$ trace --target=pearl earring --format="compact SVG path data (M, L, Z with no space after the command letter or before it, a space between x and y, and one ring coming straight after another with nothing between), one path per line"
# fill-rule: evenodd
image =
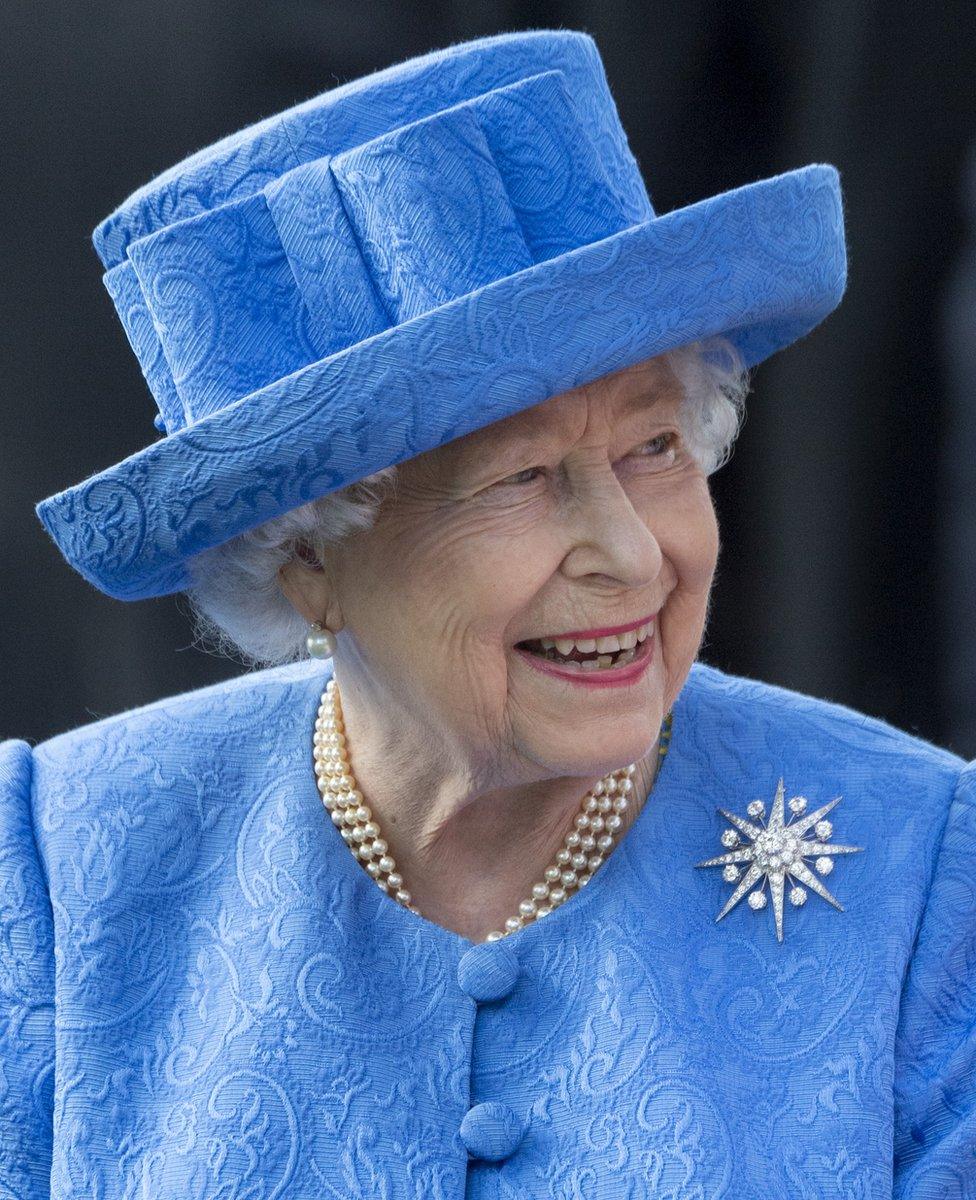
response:
M306 640L307 647L309 655L315 658L329 658L333 656L337 645L336 635L329 629L324 627L317 621L311 624Z

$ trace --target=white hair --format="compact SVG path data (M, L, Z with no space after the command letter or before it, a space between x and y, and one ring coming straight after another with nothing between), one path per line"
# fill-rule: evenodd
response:
M307 623L279 588L278 568L309 549L321 560L326 546L372 526L383 500L397 493L397 465L382 469L354 483L284 513L190 558L186 563L193 584L184 592L190 603L196 643L254 667L279 665L307 657ZM750 387L749 371L733 343L721 335L682 345L662 354L683 387L680 416L685 444L708 476L727 462L745 415L745 400Z

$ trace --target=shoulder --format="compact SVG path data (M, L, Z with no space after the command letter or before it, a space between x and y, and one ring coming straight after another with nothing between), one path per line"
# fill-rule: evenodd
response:
M20 739L0 743L0 807L18 826L18 836L25 841L32 824L38 851L48 873L63 891L79 864L120 886L121 878L139 877L137 864L161 856L166 872L207 857L219 826L232 840L250 808L274 801L278 791L304 797L302 786L311 776L312 731L321 691L332 672L331 660L298 663L248 673L83 724L31 746Z
M837 701L814 696L782 686L726 672L700 661L695 662L679 699L688 713L696 715L698 722L724 736L738 735L755 745L758 738L784 738L789 743L801 742L817 755L832 753L850 760L868 761L875 759L902 760L920 770L955 781L967 764L965 759L954 751Z
M48 762L82 752L88 747L135 746L163 739L175 744L180 734L204 734L209 738L240 735L253 725L273 720L276 714L287 712L289 702L296 701L322 687L331 670L331 664L304 662L249 672L202 687L163 697L149 703L79 725L38 743L33 751L36 762Z
M33 785L36 809L43 824L58 823L69 813L92 815L96 810L121 812L136 790L157 800L191 799L219 782L222 792L268 771L284 757L282 743L301 745L307 723L309 739L320 692L331 672L331 663L305 662L250 672L208 686L161 698L150 703L77 726L31 746L22 741L6 743L8 771L26 772Z

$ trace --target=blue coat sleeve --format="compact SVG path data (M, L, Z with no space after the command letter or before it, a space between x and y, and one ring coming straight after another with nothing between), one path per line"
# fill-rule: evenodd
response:
M910 964L904 983L895 1042L894 1200L976 1200L976 760L962 769L948 812Z
M23 740L0 741L0 1197L12 1196L22 1200L39 1200L50 1196L54 1070L54 950L52 906L35 838L32 810L32 750Z

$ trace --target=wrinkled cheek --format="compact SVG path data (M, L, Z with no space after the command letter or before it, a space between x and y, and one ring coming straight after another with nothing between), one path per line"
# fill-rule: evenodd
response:
M460 645L441 663L446 693L452 696L452 703L459 713L466 711L482 714L496 713L503 710L508 689L511 666L502 643L486 643L479 639L467 639Z
M676 573L678 588L705 601L712 585L719 552L719 532L716 514L709 500L687 523L682 534L673 540L673 561Z
M717 556L717 539L700 538L692 553L687 545L682 555L675 551L676 561L672 559L673 587L665 603L659 626L660 644L663 660L670 670L680 674L693 661L700 647L708 612Z
M503 646L490 656L482 656L477 663L466 668L463 687L455 689L449 717L457 730L463 730L464 740L476 747L504 745L509 741L512 723L522 709L521 701L525 693L525 684L518 665L514 663L515 650L507 657Z

